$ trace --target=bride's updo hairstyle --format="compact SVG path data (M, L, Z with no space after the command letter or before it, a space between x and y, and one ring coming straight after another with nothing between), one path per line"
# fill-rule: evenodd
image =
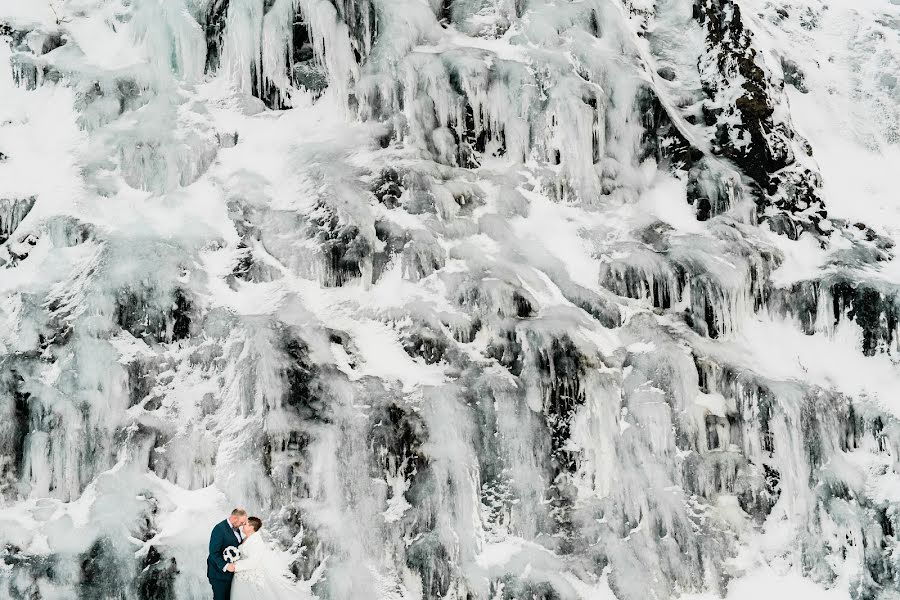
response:
M260 518L252 516L247 519L247 523L252 527L255 532L258 532L262 526L262 522Z

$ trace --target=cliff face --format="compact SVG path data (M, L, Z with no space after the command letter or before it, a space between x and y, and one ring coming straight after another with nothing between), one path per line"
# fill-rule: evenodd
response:
M900 369L900 274L892 241L900 232L894 171L900 162L900 7L895 1L743 0L7 0L0 8L0 591L9 599L183 600L206 597L205 548L209 527L236 503L262 516L289 569L321 599L591 599L814 597L896 600L900 595Z

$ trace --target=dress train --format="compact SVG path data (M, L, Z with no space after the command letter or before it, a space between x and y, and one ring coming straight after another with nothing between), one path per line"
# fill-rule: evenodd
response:
M258 534L253 534L240 546L241 559L235 563L235 574L232 585L230 600L313 600L314 597L306 586L288 580L275 566L276 562L275 557Z

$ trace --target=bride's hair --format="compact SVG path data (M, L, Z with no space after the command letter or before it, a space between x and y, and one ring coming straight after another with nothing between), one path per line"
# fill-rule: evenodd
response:
M252 516L247 519L247 523L253 528L255 532L260 530L262 526L262 522L260 518Z

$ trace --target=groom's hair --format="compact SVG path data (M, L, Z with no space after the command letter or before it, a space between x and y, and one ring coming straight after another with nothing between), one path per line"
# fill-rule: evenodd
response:
M253 527L254 531L259 531L262 526L262 521L258 517L252 516L247 519L247 523L252 527Z
M246 510L242 508L239 507L234 509L231 513L232 516L246 516L247 514Z

